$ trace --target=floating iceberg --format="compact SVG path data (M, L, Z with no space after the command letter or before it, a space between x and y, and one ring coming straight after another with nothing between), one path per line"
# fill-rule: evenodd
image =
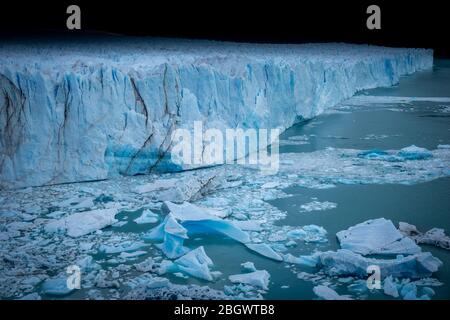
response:
M62 296L70 294L74 289L69 288L67 284L67 277L60 276L60 277L53 278L45 280L42 285L41 289L44 294L49 295L58 296Z
M399 297L399 294L397 285L394 281L392 277L393 276L389 276L385 278L383 284L383 290L384 294L391 296L395 298Z
M337 207L337 204L332 202L327 201L321 202L317 201L313 201L308 203L303 204L300 206L301 212L305 212L320 211L333 209Z
M67 235L71 237L79 237L111 225L118 221L114 218L118 212L118 208L111 208L109 209L102 209L80 212L74 213L58 220L49 222L45 227L45 232L66 232Z
M176 221L172 214L168 214L164 220L161 224L154 228L148 233L143 238L147 240L158 241L163 241L162 244L155 245L162 250L167 257L172 258L176 258L182 256L190 250L183 246L183 244L185 239L188 239L187 230Z
M158 220L158 215L154 213L150 210L149 209L145 209L142 213L140 217L137 218L133 221L136 222L138 224L143 224L156 223Z
M398 156L406 160L423 160L431 158L433 156L431 152L427 149L418 147L414 145L410 145L412 146L406 147L404 148L399 151Z
M409 237L418 243L434 245L445 249L450 250L450 237L446 235L444 229L437 228L433 228L427 232L423 233L417 230L416 226L403 222L399 222L399 229L405 236Z
M112 245L106 244L101 244L98 249L99 252L106 254L115 254L124 252L128 252L135 251L144 247L146 247L150 245L140 241L124 241L117 244Z
M265 270L258 270L248 273L231 275L227 278L233 283L238 283L247 284L256 287L258 287L264 290L268 290L268 287L270 278L270 274Z
M244 271L251 272L256 271L256 267L255 267L253 262L244 262L246 263L242 263L241 265Z
M326 242L328 241L327 236L327 231L322 227L314 225L306 225L299 229L295 229L288 232L287 233L287 237L291 239L299 240L307 242Z
M326 286L322 285L318 285L313 288L314 293L320 298L326 300L353 300L347 296L342 296L332 289Z
M442 263L439 259L434 257L429 252L405 256L398 256L394 259L382 259L366 258L361 255L345 249L341 249L335 252L331 251L320 253L317 265L327 274L331 276L356 276L362 278L367 278L367 266L375 265L380 268L382 278L390 276L398 278L420 278L429 277L441 267Z
M338 232L336 235L340 243L341 249L347 249L360 254L365 255L382 254L386 255L407 254L413 254L421 252L420 247L411 239L403 235L400 231L396 229L393 223L389 220L380 217L379 219L369 220L351 227L346 230Z
M248 234L237 227L230 221L219 218L216 210L202 207L186 202L179 205L166 201L163 205L162 210L167 213L170 212L173 217L185 228L187 229L189 233L217 233L222 234L235 240L242 243L248 243L250 240Z
M213 275L210 270L213 265L212 261L206 254L202 246L190 251L181 257L172 262L168 261L160 266L160 273L163 274L167 272L174 273L178 272L182 272L197 278L203 279L209 281L213 281L214 279Z

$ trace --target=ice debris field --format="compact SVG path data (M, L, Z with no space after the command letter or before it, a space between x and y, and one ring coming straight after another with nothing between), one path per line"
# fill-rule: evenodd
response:
M359 90L396 84L401 76L432 67L432 51L415 49L396 49L338 44L281 46L194 42L142 41L128 42L60 46L50 43L30 48L20 44L2 44L0 48L1 118L0 260L0 298L8 299L264 299L277 287L281 292L308 282L311 295L317 299L368 299L380 293L387 299L432 299L443 284L435 275L447 266L428 249L448 250L450 241L444 229L419 230L406 219L398 224L386 218L364 219L334 234L315 223L295 225L283 223L288 214L273 203L292 197L286 188L299 187L314 190L328 190L344 185L418 185L450 176L450 146L444 143L428 148L412 145L389 149L366 149L327 147L308 152L281 152L279 172L267 176L251 166L228 165L184 171L171 165L167 155L171 151L166 138L173 128L200 119L208 126L288 128L301 119L308 119L325 112L346 112L360 104L349 98ZM329 213L340 207L340 201L312 198L298 206L298 219ZM369 265L378 265L381 270L381 289L368 289L366 282ZM81 268L81 290L67 287L67 267L73 264ZM301 135L283 139L281 145L296 147L307 145L312 136ZM384 102L399 107L405 100L385 98ZM294 275L294 281L280 279L280 275ZM364 141L385 139L377 134ZM338 247L328 245L335 237Z

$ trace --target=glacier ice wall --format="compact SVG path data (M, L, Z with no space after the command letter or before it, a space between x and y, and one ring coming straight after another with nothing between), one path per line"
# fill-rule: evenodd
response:
M121 174L129 175L152 172L173 171L183 169L170 161L171 134L175 128L191 128L193 121L202 120L204 128L288 128L300 119L309 119L363 89L396 84L401 76L432 67L433 55L432 50L387 48L362 45L330 44L285 45L257 45L180 40L130 39L113 38L77 41L51 41L36 43L2 43L0 47L0 189L102 179Z

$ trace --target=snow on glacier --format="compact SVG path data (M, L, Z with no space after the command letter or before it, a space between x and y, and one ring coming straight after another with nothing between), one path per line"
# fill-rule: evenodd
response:
M300 119L308 119L352 96L359 90L396 84L400 76L433 67L432 50L387 48L362 45L329 44L285 45L223 43L202 41L111 38L107 40L88 40L76 42L2 43L0 47L0 104L1 188L10 188L102 179L122 175L167 171L176 171L186 168L173 163L170 157L171 143L170 134L177 128L190 128L193 121L202 121L204 128L288 128Z

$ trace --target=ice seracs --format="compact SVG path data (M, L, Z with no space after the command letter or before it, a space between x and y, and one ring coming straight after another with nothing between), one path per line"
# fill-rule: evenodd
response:
M363 255L378 254L392 255L399 254L412 254L419 253L421 250L419 246L409 238L403 235L400 231L396 229L393 223L389 220L382 218L369 220L351 227L346 230L338 232L336 235L340 243L341 248L350 250Z

